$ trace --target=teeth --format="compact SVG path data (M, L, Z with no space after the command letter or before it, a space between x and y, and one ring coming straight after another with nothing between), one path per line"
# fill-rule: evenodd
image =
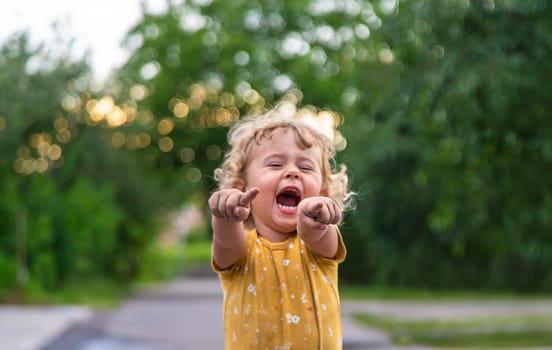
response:
M292 210L297 208L297 206L289 206L281 204L278 204L279 207L287 210Z

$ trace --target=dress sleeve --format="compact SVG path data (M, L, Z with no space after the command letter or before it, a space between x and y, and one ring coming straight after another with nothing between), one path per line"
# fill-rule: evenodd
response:
M338 235L338 247L337 251L336 256L333 260L339 263L343 262L345 260L347 252L346 247L344 243L342 235L338 227L337 231Z
M216 265L212 253L211 254L211 267L213 271L222 276L232 275L235 271L240 269L240 266L244 265L244 264L247 259L248 253L253 243L251 239L255 239L256 234L253 230L246 233L247 237L247 246L246 253L232 265L224 269L222 269Z
M337 228L338 240L338 245L336 255L334 258L330 258L319 255L311 251L311 254L315 257L330 264L338 264L344 261L346 257L347 252L346 247L344 243L342 235L339 229L340 228Z

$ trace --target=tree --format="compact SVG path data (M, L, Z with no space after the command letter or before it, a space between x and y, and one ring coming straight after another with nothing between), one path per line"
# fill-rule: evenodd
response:
M129 279L136 276L142 263L142 258L157 232L157 219L163 209L163 196L157 188L157 182L151 173L145 172L133 153L112 147L111 129L93 120L88 110L94 112L95 97L89 92L89 68L85 62L74 62L67 57L50 52L46 46L31 48L25 34L14 36L0 51L0 141L0 248L0 271L4 277L0 280L0 299L18 289L22 293L29 289L55 290L67 280L106 277L114 279Z
M348 146L339 159L349 164L354 187L360 192L357 214L351 212L343 231L351 249L342 275L350 281L428 287L474 287L530 289L551 289L551 276L546 270L552 256L547 235L550 230L551 187L549 178L541 175L550 168L550 151L547 90L550 67L550 6L544 1L525 2L517 1L380 1L279 1L246 2L194 1L170 5L166 14L145 16L128 37L128 45L134 48L134 54L120 72L116 98L123 104L137 107L137 118L121 127L127 135L125 147L133 148L134 136L144 133L149 141L136 148L152 168L161 170L177 197L190 198L198 192L203 201L213 185L210 175L221 160L227 126L241 116L266 108L285 96L293 96L299 103L333 109L346 117L342 128ZM511 271L524 278L511 278Z
M371 116L363 124L365 145L370 151L363 161L349 151L356 175L362 179L364 194L357 209L365 215L352 218L356 245L351 262L368 268L369 273L361 274L352 265L349 271L373 283L427 287L465 287L507 288L522 290L551 290L551 277L547 270L552 256L549 234L551 230L550 201L552 190L550 178L540 175L550 170L550 120L546 116L551 104L545 93L549 88L551 42L547 38L550 33L551 7L545 2L441 2L433 1L424 3L410 2L401 3L400 13L387 19L380 31L395 59L386 78L389 97L380 102L366 99ZM360 134L353 134L352 144Z
M350 83L355 80L353 53L356 46L365 45L370 30L365 18L378 25L370 2L351 2L347 8L341 4L329 9L312 1L281 1L233 2L189 2L170 6L166 14L158 15L145 14L144 18L129 34L127 41L129 46L138 43L131 58L119 73L118 79L123 88L119 89L118 98L122 103L136 104L140 114L148 117L126 125L126 133L138 134L144 132L151 136L151 142L142 148L145 158L154 159L153 167L167 170L172 189L186 199L198 192L204 202L207 193L213 189L212 172L220 163L222 152L226 149L225 137L228 125L243 115L254 113L266 108L287 96L301 102L327 108L339 106L344 98L350 103L355 99L355 86Z

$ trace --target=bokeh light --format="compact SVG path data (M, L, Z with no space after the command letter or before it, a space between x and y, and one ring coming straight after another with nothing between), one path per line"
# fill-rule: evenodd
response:
M92 99L86 103L85 108L89 115L88 123L91 125L96 125L104 121L106 122L109 127L116 128L133 121L136 119L136 108L129 103L122 106L116 105L112 96L105 96L98 100ZM60 131L63 127L61 123L60 126L56 126L56 130Z
M180 101L176 103L173 108L173 112L177 118L183 118L187 117L188 114L190 109L189 110L189 106L184 102Z
M186 176L187 180L192 183L196 183L200 181L202 177L202 174L200 169L194 167L188 170Z
M150 80L154 78L158 75L161 70L161 65L156 61L151 61L153 62L146 63L140 70L140 76L145 80Z
M158 145L159 149L163 152L169 152L173 149L174 145L174 141L169 137L165 137L167 136L163 137L158 141Z
M29 136L28 145L24 145L20 146L17 152L17 158L14 162L14 170L21 175L29 175L33 173L44 173L53 167L60 167L63 163L63 151L61 146L53 142L53 138L51 134L47 133L34 133ZM58 118L58 124L61 127L65 124Z
M116 132L112 135L111 139L111 143L114 147L119 148L123 147L125 145L126 141L126 136L121 132Z
M189 148L185 148L181 150L179 154L181 161L185 163L189 163L193 161L195 157L195 153L193 149Z
M319 110L312 106L307 106L297 109L296 103L298 97L291 93L283 100L285 101L278 106L278 112L285 116L290 117L296 116L324 134L331 140L338 151L345 149L347 144L344 136L337 129L343 122L343 116L340 114L330 110Z
M146 86L145 86L141 84L136 84L131 87L130 92L130 96L133 100L137 101L141 101L149 96L149 91Z
M207 149L206 153L207 157L211 160L215 160L219 159L222 153L222 152L219 146L217 145L210 145Z
M167 135L168 134L172 131L174 127L174 123L171 119L165 118L161 120L160 120L157 126L157 130L159 134L163 135Z
M78 95L70 94L69 94L62 98L61 104L62 108L71 113L77 113L81 108L82 101Z

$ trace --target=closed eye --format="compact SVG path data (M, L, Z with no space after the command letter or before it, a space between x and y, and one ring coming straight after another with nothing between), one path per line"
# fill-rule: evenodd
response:
M314 170L313 166L309 165L300 165L299 168L300 169L304 171L310 171Z
M274 168L278 168L282 166L282 164L277 162L271 162L267 164L268 166L269 167Z

